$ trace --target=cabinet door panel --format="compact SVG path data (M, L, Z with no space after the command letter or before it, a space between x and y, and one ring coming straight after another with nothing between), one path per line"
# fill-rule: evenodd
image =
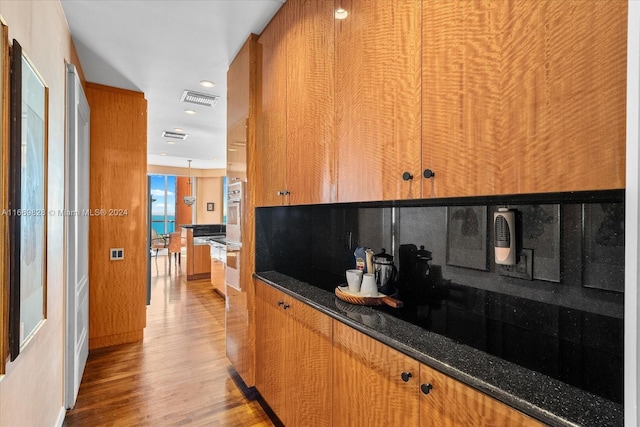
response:
M288 10L290 23L287 33L287 48L289 55L287 62L287 189L292 193L288 196L290 204L328 203L335 201L334 128L334 34L333 30L334 18L333 1L322 0L320 1L293 1Z
M419 363L413 359L404 355L340 322L334 321L333 378L333 416L334 426L418 426L419 403L418 391ZM407 383L401 377L402 372L411 372L412 376Z
M258 62L259 78L256 151L256 169L255 190L257 194L256 206L273 206L283 204L284 198L277 193L286 190L286 104L287 100L286 83L287 61L286 38L286 11L288 7L286 2L263 32L259 39Z
M226 286L226 313L225 317L226 343L226 353L234 368L242 378L247 385L253 385L254 379L254 366L251 342L250 337L250 332L248 326L249 322L248 293L240 291L230 286Z
M307 305L294 300L286 311L290 319L288 335L287 354L286 360L289 361L287 368L287 404L287 425L294 426L332 426L332 410L330 405L332 393L332 321L330 317Z
M289 332L287 318L277 302L284 301L283 294L259 281L255 281L255 299L256 367L256 387L261 394L281 420L286 424L286 389L291 381L287 377L290 373L285 364L286 337Z
M503 1L499 2L434 0L423 2L423 166L436 172L435 178L423 182L423 197L439 197L570 191L624 188L625 181L626 1L596 2L543 0L534 2Z
M420 198L421 108L420 102L421 84L421 0L394 1L390 0L343 0L340 5L349 12L348 18L335 22L336 64L335 102L336 106L336 136L338 179L338 201L355 201ZM413 180L405 181L401 177L405 171L413 175Z
M433 178L423 180L423 197L442 197L492 194L499 169L496 162L509 159L500 159L495 150L496 143L500 140L500 70L498 66L500 57L500 16L483 1L466 1L432 0L423 2L423 88L422 97L423 137L422 166L436 172Z
M505 163L497 193L526 193L625 188L626 48L627 0L597 2L544 0L533 2L497 2L502 9L511 6L504 12L503 55L500 62L502 98L500 158L513 159Z
M509 427L513 426L532 427L542 427L542 424L504 404L453 379L421 363L420 368L420 384L431 384L432 388L429 394L420 393L420 427L451 427L466 426L489 427Z

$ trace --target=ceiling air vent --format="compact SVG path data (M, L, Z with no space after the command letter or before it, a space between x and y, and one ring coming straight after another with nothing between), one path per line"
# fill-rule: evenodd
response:
M162 136L168 138L172 138L177 139L184 140L186 139L188 135L183 133L168 131L163 131Z
M221 96L211 95L188 90L185 90L180 101L195 104L204 106L213 107L217 103Z

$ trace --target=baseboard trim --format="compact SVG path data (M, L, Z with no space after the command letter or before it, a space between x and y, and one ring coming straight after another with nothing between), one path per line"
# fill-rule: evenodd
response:
M123 344L141 341L143 338L143 330L139 330L125 333L102 337L90 338L89 341L89 350Z
M66 410L63 405L60 409L60 410L55 426L58 427L62 427L66 414Z

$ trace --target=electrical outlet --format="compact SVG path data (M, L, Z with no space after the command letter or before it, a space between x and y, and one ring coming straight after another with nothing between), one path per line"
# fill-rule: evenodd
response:
M519 262L515 265L498 265L498 273L503 276L511 277L529 280L533 280L532 268L533 262L533 249L521 249L519 256Z
M110 260L123 260L124 258L124 249L122 248L110 248Z

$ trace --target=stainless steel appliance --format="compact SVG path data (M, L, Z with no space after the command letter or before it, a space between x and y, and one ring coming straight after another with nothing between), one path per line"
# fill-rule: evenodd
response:
M228 184L228 200L227 213L226 236L226 283L237 290L241 290L240 279L240 255L242 248L242 235L241 231L242 221L242 212L245 183L244 181L238 181Z
M373 265L376 283L380 292L388 294L392 293L394 291L394 287L397 276L397 270L393 262L393 256L386 253L385 249L383 248L380 253L373 256Z
M241 290L240 281L240 255L242 248L241 244L239 244L228 242L226 248L226 284L238 290Z
M227 202L227 212L226 235L228 241L236 243L242 243L241 233L242 211L244 193L244 187L245 183L242 181L238 181L228 184Z

